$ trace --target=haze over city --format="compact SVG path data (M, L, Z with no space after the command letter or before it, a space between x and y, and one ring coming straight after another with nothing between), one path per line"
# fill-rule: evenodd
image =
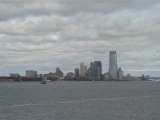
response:
M116 50L118 54L118 65L122 67L125 74L129 73L136 75L147 74L153 76L160 76L160 48L159 46L160 42L159 38L160 28L160 4L159 0L134 0L134 2L130 0L52 0L11 0L0 0L0 58L1 68L0 66L1 75L7 75L10 73L17 73L24 74L24 70L31 69L44 73L55 71L56 67L60 67L62 71L66 72L73 71L82 62L89 66L90 61L102 61L103 67L103 72L107 72L109 67L109 57L108 55L110 50Z

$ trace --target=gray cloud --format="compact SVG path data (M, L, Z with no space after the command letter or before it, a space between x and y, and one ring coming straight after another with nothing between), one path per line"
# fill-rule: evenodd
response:
M36 0L22 0L24 1L18 0L1 0L0 2L1 20L19 17L23 17L31 15L35 16L44 15L56 14L64 16L73 15L77 14L78 13L102 13L104 14L122 10L127 9L138 10L142 10L142 11L150 8L160 2L158 1L160 0L136 0L132 1L128 0L118 0L120 1L114 0L87 0L83 1L77 0ZM7 9L10 8L10 10Z

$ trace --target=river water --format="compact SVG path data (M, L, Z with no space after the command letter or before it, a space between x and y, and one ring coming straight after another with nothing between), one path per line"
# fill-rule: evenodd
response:
M107 81L95 82L87 81L89 82L50 82L45 85L43 85L37 82L32 82L10 83L0 83L0 120L160 120L160 82L140 81L135 81L129 82L125 81L119 82L114 81L112 82Z

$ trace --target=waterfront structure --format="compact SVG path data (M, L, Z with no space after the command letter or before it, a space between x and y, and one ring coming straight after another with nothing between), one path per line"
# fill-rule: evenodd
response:
M10 72L9 77L17 78L21 76L17 73L11 73Z
M121 68L119 68L118 71L118 80L123 80L123 72Z
M62 71L61 71L59 67L57 67L56 70L56 75L59 77L63 77L64 75Z
M83 62L81 63L80 64L80 76L83 77L85 76L86 69Z
M102 65L101 61L95 61L90 63L90 68L88 70L88 74L89 78L94 79L99 79L100 80L102 73Z
M89 67L88 70L88 77L91 78L92 76L92 72L91 74L92 70L91 72L91 67Z
M53 81L60 80L64 79L64 74L60 69L58 66L56 69L56 72L51 72L47 74L44 75L46 78Z
M55 81L59 79L59 76L55 73L57 72L53 73L51 72L47 74L44 74L44 78L45 76L48 80Z
M93 76L97 78L100 78L102 73L102 65L101 61L94 61L94 66L93 71L94 75Z
M109 75L111 80L118 80L118 72L117 74L118 70L117 67L118 69L117 62L117 56L116 51L110 51L109 60Z
M94 75L94 63L92 62L91 61L90 66L88 70L88 74L89 78L92 78Z
M103 76L103 80L109 80L110 78L109 73L104 73Z
M88 72L87 66L84 66L84 73L86 77Z
M26 77L29 78L37 78L38 76L37 71L31 70L26 70Z
M74 73L72 72L68 72L66 75L67 78L72 79L74 77Z
M79 77L79 68L75 68L75 77Z

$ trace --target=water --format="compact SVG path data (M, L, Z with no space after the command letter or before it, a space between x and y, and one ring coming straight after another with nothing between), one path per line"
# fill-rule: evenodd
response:
M107 82L51 82L46 85L43 85L37 82L11 83L0 83L0 120L160 120L160 82L147 82L143 81L131 82Z

